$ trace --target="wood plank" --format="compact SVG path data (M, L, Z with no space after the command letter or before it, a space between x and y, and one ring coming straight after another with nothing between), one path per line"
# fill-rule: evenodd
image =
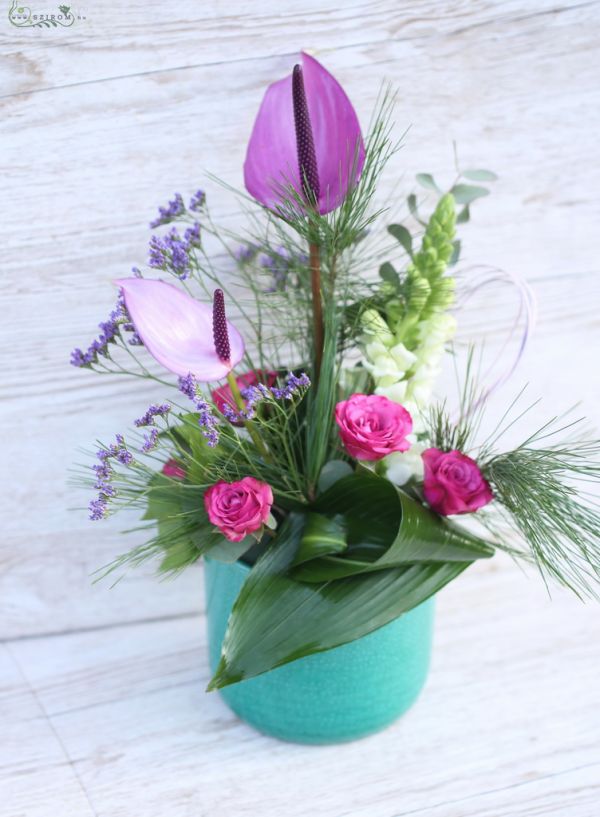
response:
M61 743L34 692L24 678L7 648L0 644L0 721L2 725L2 739L0 743L0 814L4 817L48 817L53 803L60 803L60 817L94 817L95 813L77 777Z
M549 601L537 576L523 574L507 559L502 557L471 569L439 595L433 668L429 683L416 707L389 730L363 741L334 747L302 747L265 738L238 721L216 696L202 693L208 675L202 619L124 627L109 631L25 641L11 645L69 753L99 813L117 817L130 815L132 802L143 815L198 815L278 814L385 817L413 814L450 817L567 814L571 817L591 817L590 803L597 797L600 690L596 682L599 627L595 609L560 591Z
M401 201L398 181L406 173L401 190L411 191L413 172L430 170L451 182L453 172L452 139L457 140L464 163L492 166L502 176L493 198L479 206L479 228L473 232L469 251L473 258L535 275L594 269L597 261L587 239L587 220L599 211L592 193L598 181L593 135L598 126L598 81L594 57L596 4L566 9L558 15L514 15L482 31L476 20L456 31L319 53L348 89L364 122L368 121L383 77L399 85L398 132L411 125L406 149L400 153L381 191ZM72 254L75 235L106 246L118 219L136 226L138 239L131 252L124 253L117 271L123 271L143 253L145 224L158 202L176 190L203 183L203 168L239 186L246 139L266 84L289 69L289 56L257 59L250 53L245 61L195 67L96 83L92 94L86 86L59 88L40 95L5 98L5 145L2 162L11 205L5 216L12 249L5 260L13 269L22 263L22 246L28 246L33 278L42 259L47 270L48 237L55 243L50 258ZM228 194L211 186L210 195L217 216L237 211ZM35 157L35 185L26 184L32 171L31 157ZM406 82L407 64L420 82ZM561 127L542 127L542 123L558 120ZM233 116L229 100L237 101ZM80 271L90 277L90 266Z
M164 72L170 70L239 61L242 54L257 59L291 56L295 47L308 46L320 50L330 50L334 30L336 49L355 48L362 44L437 38L441 35L459 35L468 29L477 29L480 37L487 38L509 24L527 28L533 19L559 28L569 16L582 22L598 19L593 3L567 2L559 8L550 0L539 0L534 8L525 0L508 0L500 5L476 0L455 3L414 0L405 3L400 13L397 5L389 0L365 3L361 0L350 0L341 7L333 8L319 0L287 0L284 5L268 9L234 0L199 6L191 0L183 0L174 7L134 0L118 11L119 26L115 27L114 7L101 0L83 11L86 21L77 21L71 28L43 31L5 26L0 36L4 82L1 95L21 93L35 94L50 88L95 82L135 74ZM73 72L74 58L78 69Z

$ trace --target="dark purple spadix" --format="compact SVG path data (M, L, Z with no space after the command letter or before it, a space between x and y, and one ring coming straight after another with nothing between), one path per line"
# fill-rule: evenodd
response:
M292 92L297 153L300 177L305 196L310 203L318 201L320 193L320 185L313 134L307 102L303 74L301 66L298 64L294 66L292 77Z
M220 360L226 363L230 363L231 353L225 310L224 294L221 289L216 289L213 298L213 335L215 351Z

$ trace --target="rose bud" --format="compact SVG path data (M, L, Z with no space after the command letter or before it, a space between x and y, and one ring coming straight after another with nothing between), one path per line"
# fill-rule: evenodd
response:
M348 400L337 403L335 414L341 440L349 455L359 460L378 460L393 452L409 450L411 443L406 438L412 431L412 418L403 406L381 395L354 394Z
M443 516L473 512L492 501L493 495L491 488L475 461L458 450L444 452L436 448L428 448L422 455L424 466L424 496L431 509Z
M219 481L208 489L204 495L205 508L210 522L217 527L226 538L235 542L241 541L246 536L261 529L268 520L273 502L272 488L267 484L249 476L239 481L230 483Z

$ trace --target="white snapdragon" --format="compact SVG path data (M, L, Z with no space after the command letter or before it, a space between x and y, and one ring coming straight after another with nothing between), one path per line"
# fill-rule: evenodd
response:
M422 454L426 446L417 442L413 442L410 449L405 452L396 452L389 455L385 458L386 470L386 476L390 481L399 486L403 486L413 478L420 480L423 478L423 467ZM412 439L409 435L408 440Z
M435 382L440 372L440 362L448 342L455 334L456 324L454 317L446 313L435 314L421 322L418 328L418 341L414 351L409 350L402 342L398 342L391 329L382 317L374 310L369 310L363 317L363 347L364 353L363 366L372 376L375 386L375 392L403 405L413 418L413 427L416 434L424 430L423 411L429 403ZM412 478L421 479L423 472L421 453L426 447L415 441L409 451L392 453L384 459L387 477L396 485L404 485Z

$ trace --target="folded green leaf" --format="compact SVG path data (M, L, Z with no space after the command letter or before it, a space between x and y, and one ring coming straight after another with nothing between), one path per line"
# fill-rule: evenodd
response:
M221 660L209 685L208 690L220 688L258 675L307 655L321 652L351 641L377 629L429 598L466 568L471 562L456 562L417 564L383 570L367 575L312 585L294 581L288 574L304 530L305 516L292 513L283 524L274 543L252 569L233 606L223 644Z
M464 562L492 556L495 550L492 546L432 512L399 490L388 480L368 474L355 474L337 482L316 501L314 508L321 513L343 516L346 524L348 547L342 555L322 557L299 566L293 570L294 579L305 582L320 582L417 562Z
M337 516L330 518L321 514L311 512L307 514L305 526L293 564L298 565L321 556L344 551L347 546L345 520L343 516Z

